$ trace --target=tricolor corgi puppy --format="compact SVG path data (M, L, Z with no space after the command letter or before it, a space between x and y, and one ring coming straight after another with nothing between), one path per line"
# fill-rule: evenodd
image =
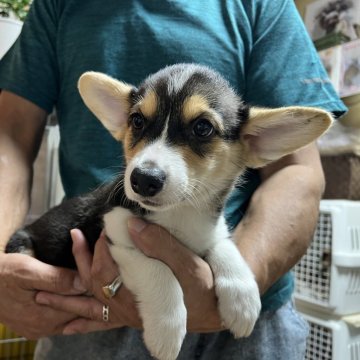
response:
M71 246L70 229L81 228L92 247L104 227L112 255L119 266L119 271L125 285L135 294L143 323L145 343L152 355L161 360L176 359L186 333L187 314L181 287L171 270L162 262L146 256L134 246L128 235L127 220L134 215L165 227L180 241L207 261L213 272L219 312L225 326L237 337L249 336L261 309L259 291L252 272L232 240L224 220L223 209L226 198L234 183L247 168L259 168L312 142L330 126L332 118L326 111L303 107L289 107L274 109L248 107L222 77L207 67L190 64L178 64L164 69L150 76L137 88L100 73L88 72L82 75L79 81L79 91L85 103L115 139L122 142L127 165L123 175L89 194L72 199L51 210L37 221L14 234L7 246L7 251L28 253L45 262L56 265L75 267Z

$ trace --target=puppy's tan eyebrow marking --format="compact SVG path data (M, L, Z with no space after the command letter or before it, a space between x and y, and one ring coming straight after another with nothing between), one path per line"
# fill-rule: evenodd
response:
M195 94L197 95L188 96L185 100L182 107L182 111L184 122L187 123L193 120L197 117L203 113L209 112L212 110L211 109L207 101L203 96Z
M157 109L158 105L158 99L157 94L152 90L148 90L145 95L140 101L137 105L141 113L148 119L154 117L156 114Z
M209 118L208 119L218 130L223 131L224 127L222 120L219 114L213 109L209 105L206 98L200 95L196 94L189 97L185 99L183 104L182 109L183 120L186 124L194 120L201 115L207 114L203 117Z

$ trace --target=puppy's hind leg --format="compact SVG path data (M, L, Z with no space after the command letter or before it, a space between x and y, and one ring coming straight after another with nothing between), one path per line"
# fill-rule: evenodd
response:
M30 234L25 230L18 230L17 232L12 235L5 248L5 252L8 253L20 253L32 256L35 256L34 252L33 243Z

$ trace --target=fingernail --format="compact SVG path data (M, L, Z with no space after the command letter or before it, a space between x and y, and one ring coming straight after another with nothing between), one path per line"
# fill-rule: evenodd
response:
M141 219L136 217L133 217L128 220L128 224L129 230L135 231L135 232L139 233L146 227L147 223Z
M49 305L49 299L48 301L47 297L40 293L41 294L37 294L36 298L36 302L40 304L47 305Z
M74 289L81 292L85 292L87 290L82 284L79 276L77 274L74 279L73 285Z
M71 238L73 239L77 239L79 235L79 230L77 229L72 229L70 230Z

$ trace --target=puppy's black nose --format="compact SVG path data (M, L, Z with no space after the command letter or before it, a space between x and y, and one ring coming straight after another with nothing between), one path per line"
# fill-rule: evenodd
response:
M148 168L135 168L132 172L130 178L131 185L134 192L140 195L147 197L151 197L155 195L160 192L164 185L166 178L166 173L162 170L158 168L154 167L150 167Z

